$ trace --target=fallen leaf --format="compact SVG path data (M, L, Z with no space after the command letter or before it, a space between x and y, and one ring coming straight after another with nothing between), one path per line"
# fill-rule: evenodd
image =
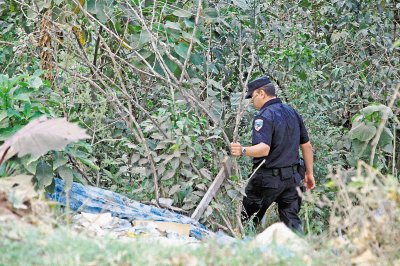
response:
M71 143L83 139L89 138L84 129L81 128L77 125L69 122L64 118L47 119L46 117L42 117L30 122L11 137L4 142L2 146L0 146L0 164L18 153L19 158L29 154L37 158L45 154L51 150L61 150Z

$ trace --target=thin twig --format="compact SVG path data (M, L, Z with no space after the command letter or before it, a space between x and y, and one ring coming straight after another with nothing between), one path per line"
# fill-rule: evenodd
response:
M191 53L194 41L196 31L198 26L199 18L202 8L202 0L199 0L198 3L197 11L195 21L193 30L189 46L186 57L185 62L184 62L179 82L182 82L184 76L186 72L186 67L190 58Z
M93 61L93 65L96 66L97 64L97 59L100 43L100 37L102 33L103 29L103 28L104 27L100 26L97 39L96 41L95 48L94 56Z
M233 229L231 224L227 218L223 215L222 211L219 208L215 208L218 210L218 213L221 217L227 226L232 235L232 236L236 236L237 235Z
M11 42L5 41L0 41L0 44L13 46L17 44Z

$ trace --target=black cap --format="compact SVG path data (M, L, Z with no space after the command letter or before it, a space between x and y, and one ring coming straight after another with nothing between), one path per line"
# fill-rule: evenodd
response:
M252 97L252 93L259 88L270 83L272 83L271 82L268 77L264 76L256 79L248 83L247 88L247 90L246 97L244 98L248 99Z

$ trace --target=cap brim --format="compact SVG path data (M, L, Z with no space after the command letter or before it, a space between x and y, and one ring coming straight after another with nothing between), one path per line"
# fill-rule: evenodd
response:
M246 99L250 99L252 96L252 92L247 92L245 98Z

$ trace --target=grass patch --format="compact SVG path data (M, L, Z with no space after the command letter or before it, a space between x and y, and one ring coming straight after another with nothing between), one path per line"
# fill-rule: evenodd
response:
M212 241L202 243L197 246L173 245L168 245L144 238L132 239L114 239L106 237L93 237L83 233L78 233L66 227L61 227L45 231L39 227L35 227L27 225L2 224L0 228L0 236L2 240L0 244L0 265L123 265L267 265L307 265L301 255L297 255L284 247L267 247L255 248L250 246L249 242L242 241L229 245L222 245Z

